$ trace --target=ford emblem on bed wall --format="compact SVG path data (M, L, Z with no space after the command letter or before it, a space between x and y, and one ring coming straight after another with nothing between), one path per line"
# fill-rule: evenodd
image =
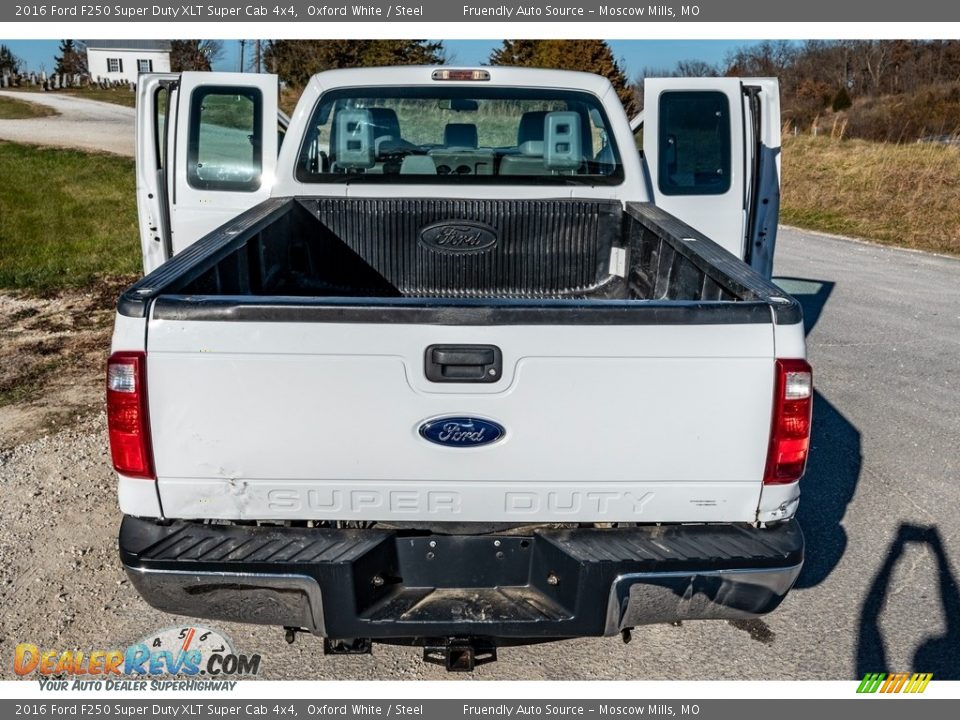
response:
M421 229L419 235L420 242L430 250L449 253L465 253L482 251L492 247L497 243L498 238L496 229L485 224L471 221L450 220L433 223Z
M490 444L502 438L505 434L505 429L495 422L474 417L452 416L447 416L426 421L419 427L419 434L425 439L436 444L451 447L475 447Z

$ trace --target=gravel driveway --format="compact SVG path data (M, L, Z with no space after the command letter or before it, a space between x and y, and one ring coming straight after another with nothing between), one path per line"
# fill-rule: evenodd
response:
M960 517L957 513L960 470L960 297L955 290L960 261L785 230L778 245L777 273L804 304L817 386L812 454L799 515L808 541L807 561L797 586L776 613L748 622L694 622L638 628L628 646L617 638L576 640L500 651L500 662L483 666L466 678L423 663L414 649L375 645L373 657L324 658L320 640L306 635L287 647L279 628L214 622L206 623L230 636L239 652L262 654L261 677L269 679L795 679L852 680L866 672L929 671L938 679L960 679ZM14 646L21 641L58 649L123 648L154 630L192 621L158 612L141 600L122 573L115 544L119 521L115 478L109 466L104 417L93 414L60 432L0 453L0 678L11 678Z
M106 152L133 157L134 152L135 112L133 108L61 94L14 91L0 91L0 96L10 97L18 100L33 102L53 108L59 112L58 116L12 120L0 120L0 139L17 142Z

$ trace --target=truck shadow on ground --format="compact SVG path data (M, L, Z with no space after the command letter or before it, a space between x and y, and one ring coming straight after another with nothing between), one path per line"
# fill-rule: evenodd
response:
M860 617L856 677L862 677L869 672L913 671L933 674L934 679L947 680L960 680L960 593L956 579L953 575L943 542L936 526L925 527L904 523L899 526L897 534L887 553L883 564L866 594ZM911 669L888 667L886 648L880 622L890 588L894 569L910 543L926 544L934 554L938 578L940 600L946 624L946 630L942 635L930 637L918 647L914 654Z
M797 516L804 533L807 547L803 568L795 587L806 588L816 586L827 578L842 558L848 543L847 533L842 524L847 507L854 495L862 467L861 434L821 393L814 391L813 420L810 455L806 472L801 482L801 500Z
M834 282L783 276L779 276L772 279L775 284L793 296L801 304L803 311L804 332L808 337L818 321L835 286Z
M841 523L856 490L863 462L860 431L820 393L815 391L810 459L802 484L802 497L798 517L806 537L808 552L796 587L812 587L824 581L838 564L846 549L848 538ZM911 543L928 545L935 558L941 604L947 628L943 634L927 638L915 651L911 671L932 673L936 679L960 679L960 592L938 529L902 523L880 569L864 593L864 603L860 614L855 677L859 678L869 672L888 672L907 669L888 667L887 649L880 623L897 564ZM783 277L774 281L797 299L803 308L805 333L809 336L819 319L835 287L834 283L801 278ZM815 382L818 369L814 366Z
M860 476L862 464L861 435L858 429L831 403L819 392L814 392L811 451L806 472L801 482L801 501L797 516L804 533L808 550L802 572L796 584L800 588L813 587L824 581L838 564L847 547L848 539L841 522L854 495ZM795 297L802 305L805 332L808 337L819 320L835 285L831 282L791 277L776 277L774 282ZM819 368L814 367L815 386Z

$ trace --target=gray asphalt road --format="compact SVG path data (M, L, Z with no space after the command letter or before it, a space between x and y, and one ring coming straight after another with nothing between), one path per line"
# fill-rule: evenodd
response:
M764 675L843 677L890 669L934 672L936 676L960 679L960 516L957 511L960 492L960 261L789 230L782 232L775 270L781 282L804 303L810 356L817 390L811 463L804 484L800 515L809 545L807 565L783 612L768 620L782 652Z
M697 622L637 629L629 646L616 639L592 639L501 650L499 663L482 667L468 679L853 679L868 671L924 671L960 680L960 516L957 512L960 490L960 261L784 230L778 250L777 275L805 304L817 389L812 461L804 485L801 517L808 540L808 560L798 585L778 612L750 623ZM126 582L116 560L115 533L118 520L101 416L59 435L19 448L0 460L0 556L4 557L0 587L0 657L11 658L14 643L28 641L55 648L122 647L156 629L186 621L149 609ZM376 645L373 657L324 658L320 641L306 636L287 647L279 629L212 623L232 637L238 650L263 654L263 677L274 679L441 679L449 677L441 668L423 664L415 650ZM11 666L5 661L0 670L7 677Z
M121 155L134 156L135 109L129 107L56 93L30 93L18 91L0 91L0 95L49 106L61 113L56 116L15 120L0 120L0 139L26 143L108 152Z

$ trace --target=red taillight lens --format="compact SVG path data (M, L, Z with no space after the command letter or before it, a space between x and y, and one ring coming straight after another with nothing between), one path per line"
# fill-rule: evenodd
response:
M764 484L781 484L790 483L800 479L804 472L809 452L810 440L813 386L811 366L803 359L777 359L776 367L774 410L770 442L764 480Z
M132 477L155 479L149 430L146 387L146 356L144 352L115 352L108 361L107 380L107 413L109 436L113 466L118 473Z

